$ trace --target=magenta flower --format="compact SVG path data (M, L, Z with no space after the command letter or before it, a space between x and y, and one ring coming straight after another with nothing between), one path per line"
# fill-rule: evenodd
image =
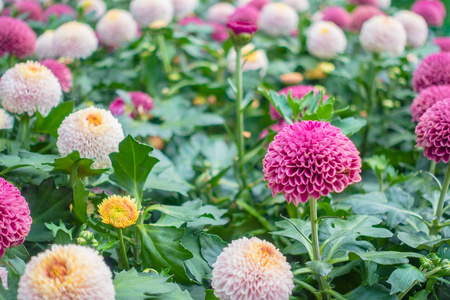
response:
M425 88L434 85L445 85L450 84L450 53L446 52L442 52L438 53L432 54L423 59L419 65L413 73L412 84L414 91L419 92Z
M183 26L185 26L189 24L202 25L206 24L205 23L205 21L199 17L193 16L189 17L186 17L178 21L178 25Z
M143 113L147 113L152 110L154 106L154 102L152 98L148 94L138 91L130 92L128 94L130 97L134 106L134 110L139 114ZM120 96L114 99L109 108L113 116L116 116L124 114L126 110L126 105L124 101ZM136 115L133 111L129 116L135 119Z
M30 230L32 221L28 205L24 197L22 197L18 189L4 179L0 177L0 257L2 257L6 248L11 248L23 243Z
M287 96L290 92L293 99L299 101L307 94L312 91L314 91L314 95L316 95L320 91L313 86L309 85L298 85L296 86L292 86L286 87L280 90L278 94L280 95L283 94ZM277 120L277 119L281 120L283 118L282 117L275 108L271 105L270 106L270 114L272 118L272 119ZM324 103L328 98L324 93L323 98Z
M365 5L378 6L378 4L377 0L350 0L348 1L350 4L361 5Z
M34 31L29 27L27 23L21 20L6 16L2 16L0 19L0 57L6 54L14 55L20 59L33 54L35 48L36 40L36 35Z
M72 74L70 68L69 68L65 65L60 63L56 60L52 59L46 59L42 61L39 61L40 64L48 68L55 76L58 80L60 84L63 91L67 93L71 91L70 90L72 86Z
M272 3L268 0L251 0L247 5L247 6L251 6L259 10L259 11L267 4Z
M256 24L250 22L242 21L231 21L226 24L226 25L236 36L242 34L248 34L252 35L256 32L258 28Z
M450 156L450 97L436 103L423 114L415 130L417 136L416 143L416 147L424 147L424 156L437 163L442 160L443 162L448 163Z
M18 11L19 15L24 14L28 14L27 19L30 20L37 21L41 21L43 16L43 11L41 6L38 2L30 0L21 0L19 1L18 1L14 4L14 8Z
M414 99L410 109L412 117L412 121L419 122L421 116L432 106L436 103L450 97L450 85L434 85L429 87L422 90L418 96Z
M309 197L316 199L327 195L331 192L341 192L350 184L361 181L361 159L358 151L350 139L341 133L340 129L328 123L316 121L303 121L286 127L277 134L271 143L263 161L264 180L268 181L268 186L272 191L273 197L282 192L288 203L293 202L296 206L301 202L306 202Z
M351 15L351 21L349 27L350 30L358 32L361 30L363 24L368 20L374 16L381 15L387 15L375 6L373 6L361 5L354 9Z
M411 8L412 11L422 16L425 20L429 26L441 27L445 18L446 14L445 7L441 1L437 0L417 0Z
M76 13L72 7L66 4L54 4L50 6L44 11L43 18L44 21L47 22L51 15L56 16L54 17L59 17L63 15L68 15L74 17L75 17Z
M214 29L213 33L210 35L212 39L220 43L224 42L225 41L229 38L229 33L226 27L223 25L219 23L211 22L207 23Z
M329 6L323 10L322 20L325 21L330 21L334 23L342 29L344 29L348 28L349 24L350 24L351 20L350 14L344 8L337 6Z
M254 7L250 6L246 6L242 7L238 7L234 12L229 18L228 22L233 21L242 21L256 24L259 18L259 10Z
M441 52L450 52L450 37L436 37L438 38L434 38L432 42L440 48Z

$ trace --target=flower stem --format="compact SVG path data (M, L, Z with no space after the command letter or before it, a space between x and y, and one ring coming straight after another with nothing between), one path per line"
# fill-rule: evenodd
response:
M20 121L18 134L17 139L20 144L25 150L29 150L30 148L30 116L26 113L25 112L22 116Z
M167 54L167 51L164 37L163 33L158 33L157 36L157 40L159 48L159 52L161 57L162 62L164 71L166 74L168 77L172 70L171 71L171 66L169 58Z
M446 195L449 187L450 181L450 162L447 169L445 178L442 187L439 200L438 205L435 216L436 216L435 220L433 222L433 226L430 232L431 235L437 235L440 229L440 223L443 212L444 204Z
M318 226L318 200L310 198L309 203L310 203L311 225L311 237L313 250L313 254L314 260L321 261L320 244L319 245ZM320 291L324 299L330 299L330 295L325 291L330 290L326 279L324 276L316 275L319 285Z
M242 109L243 89L242 67L241 60L242 52L242 48L235 46L236 54L235 78L236 82L236 143L238 151L238 156L237 167L241 181L241 185L242 189L246 189L246 180L244 174L244 167L242 161L244 154L244 138L243 133L244 121L244 117Z
M128 270L130 269L127 256L126 253L124 242L122 229L121 228L117 228L119 241L120 245L120 250L123 262L126 270Z

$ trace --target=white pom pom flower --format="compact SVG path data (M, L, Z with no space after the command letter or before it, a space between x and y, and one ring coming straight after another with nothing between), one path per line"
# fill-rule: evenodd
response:
M123 140L124 136L121 124L113 116L110 111L94 107L90 107L71 114L65 118L58 130L58 136L57 145L59 153L63 156L65 156L76 150L79 151L81 157L94 159L93 168L108 168L112 165L108 155L113 152L117 152L119 143Z
M222 3L218 3L210 7L207 12L207 20L211 22L215 22L223 24L227 23L230 16L234 13L235 9L235 7L229 3L223 2Z
M199 3L199 0L171 0L173 4L174 10L174 16L177 18L181 19L193 13Z
M163 1L159 0L133 0L130 4L130 11L135 19L141 27L145 27L149 26L155 22L163 22L167 24L171 22L173 18L174 14L174 9L172 1L168 0Z
M14 118L3 109L0 109L0 129L9 129L13 128L14 120Z
M264 75L267 70L268 66L268 59L265 51L261 49L255 50L255 46L252 44L248 44L242 48L242 57L241 62L243 67L243 71L261 70L261 75ZM228 64L228 68L229 72L235 72L236 67L235 69L236 53L233 47L229 53L227 57Z
M364 23L361 30L359 38L362 46L366 51L376 53L386 52L393 56L397 56L403 53L406 43L407 38L405 29L401 23L392 17L386 16L375 16Z
M53 45L55 52L58 57L75 58L86 58L92 55L93 52L97 50L98 45L98 41L94 31L90 26L84 23L80 23L75 21L71 21L62 25L55 30L53 38Z
M53 58L57 57L54 49L53 42L54 31L52 30L46 30L43 34L39 36L36 42L35 50L35 54L38 59Z
M270 3L265 5L261 11L260 16L258 21L258 25L259 29L269 35L274 36L286 36L290 34L297 29L299 20L297 12L293 8L286 4L282 3Z
M105 14L106 10L106 5L104 1L100 0L81 0L78 4L78 6L83 8L83 12L85 16L90 14L93 13L94 19L98 19Z
M44 116L47 116L53 107L57 106L61 98L62 94L60 83L53 73L47 68L36 62L28 61L25 63L20 63L5 72L0 81L0 97L3 108L12 113L21 114L26 113L31 116L35 113L36 109Z
M297 12L305 12L309 10L309 1L307 0L282 0L282 2L287 4L294 8Z
M288 300L294 287L291 267L286 260L285 256L272 244L254 237L250 239L244 237L234 241L226 247L218 257L216 261L213 265L212 276L212 285L215 295L222 300L246 299L247 300Z
M112 9L107 12L99 21L97 24L96 29L99 38L102 43L107 46L115 47L119 45L123 42L132 41L137 35L138 25L131 14L127 11L119 9Z
M403 26L405 30L407 39L406 45L414 48L418 48L423 46L427 39L428 35L428 25L423 17L411 11L405 10L397 12L393 17L400 22Z
M328 59L332 58L338 54L344 52L346 48L347 42L344 32L335 23L327 21L319 21L314 23L308 28L307 33L307 49L310 54L316 57L324 59Z

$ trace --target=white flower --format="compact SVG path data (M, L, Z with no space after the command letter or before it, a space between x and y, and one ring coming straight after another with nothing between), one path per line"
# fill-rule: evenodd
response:
M109 156L110 153L118 151L118 146L124 137L121 124L113 116L110 111L94 107L90 107L71 114L65 118L58 130L58 136L57 145L59 153L63 156L65 156L76 150L79 151L81 157L94 159L93 168L108 168L112 165Z
M93 52L97 50L98 45L98 41L94 31L90 26L84 23L80 23L75 21L71 21L62 25L55 30L53 38L53 43L54 49L58 57L77 58L86 58L92 55Z
M400 55L404 50L406 43L406 33L402 23L391 17L387 16L374 16L363 24L359 38L362 46L367 51L377 53L386 52L391 55L396 56Z
M294 8L297 12L305 12L305 11L309 10L309 1L307 0L282 0L282 2L287 4Z
M195 8L199 5L199 0L171 0L173 4L174 10L174 16L180 19L185 17L194 12Z
M241 60L243 67L243 71L261 70L261 74L264 75L267 70L268 66L268 59L265 51L261 49L255 50L255 46L252 44L248 44L242 48L242 53L243 57ZM235 72L236 53L233 47L229 53L227 57L228 64L228 68L229 72Z
M377 6L382 9L386 9L390 7L391 3L391 0L377 0L376 3L377 1Z
M8 280L7 282L8 277L6 276L8 276L8 272L6 268L2 267L0 267L0 276L4 289L8 289Z
M0 0L0 12L3 10L4 4L2 0Z
M61 87L59 81L49 69L36 62L28 61L29 62L16 64L14 67L6 71L2 77L0 83L0 98L4 109L10 112L19 114L26 113L33 115L37 109L43 116L47 116L53 107L57 106L61 98L62 94Z
M127 11L119 9L112 9L107 12L98 22L96 28L97 33L101 42L107 46L118 46L120 43L130 41L136 37L138 28L137 22L134 20L132 15Z
M207 12L207 20L211 22L215 22L223 24L227 23L230 16L234 13L235 9L235 7L229 3L223 2L214 5L209 8Z
M414 48L418 48L424 45L427 39L428 35L428 25L423 17L411 11L407 10L403 10L398 12L393 17L400 22L403 26L405 30L407 39L406 45Z
M286 4L282 3L270 3L265 5L261 11L260 16L258 22L258 27L267 34L272 36L289 35L297 29L299 20L297 12L293 8Z
M338 27L335 23L326 21L319 21L314 23L308 28L307 33L307 49L310 54L319 58L328 59L332 58L338 54L344 52L346 48L347 42L344 32Z
M43 34L39 36L36 42L35 50L35 54L38 59L53 58L57 57L54 49L53 42L54 31L52 30L46 30Z
M98 19L102 16L103 16L106 11L106 5L104 1L100 0L83 0L79 1L78 6L83 8L84 15L88 15L94 12L94 19Z
M130 4L130 11L135 19L142 27L146 27L157 21L160 22L170 23L172 21L174 13L174 9L172 1L168 0L163 1L159 0L132 0Z
M14 120L14 118L3 109L0 109L0 129L9 129L13 128Z

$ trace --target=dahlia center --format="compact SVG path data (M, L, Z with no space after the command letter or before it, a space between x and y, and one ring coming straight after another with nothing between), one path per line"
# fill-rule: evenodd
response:
M275 3L275 5L276 9L280 11L281 12L285 11L286 9L286 5L283 4L285 3Z
M102 119L101 115L93 113L94 114L89 114L86 118L89 124L95 127L96 127L102 124Z
M246 61L250 62L254 62L258 61L258 55L257 51L254 51L250 53L245 55L244 57Z
M82 5L82 7L84 10L89 9L92 5L92 1L84 1Z
M47 274L49 278L54 279L62 279L66 276L68 275L68 271L65 262L57 260L55 260L49 264L46 269L47 269Z
M108 212L109 217L113 220L120 220L126 218L129 212L126 208L126 207L120 205L116 205L111 207L109 213Z
M115 11L111 11L107 14L106 18L109 20L114 21L118 19L120 14L119 12Z
M327 34L328 34L329 30L330 29L326 27L322 27L320 30L320 33L324 35Z

